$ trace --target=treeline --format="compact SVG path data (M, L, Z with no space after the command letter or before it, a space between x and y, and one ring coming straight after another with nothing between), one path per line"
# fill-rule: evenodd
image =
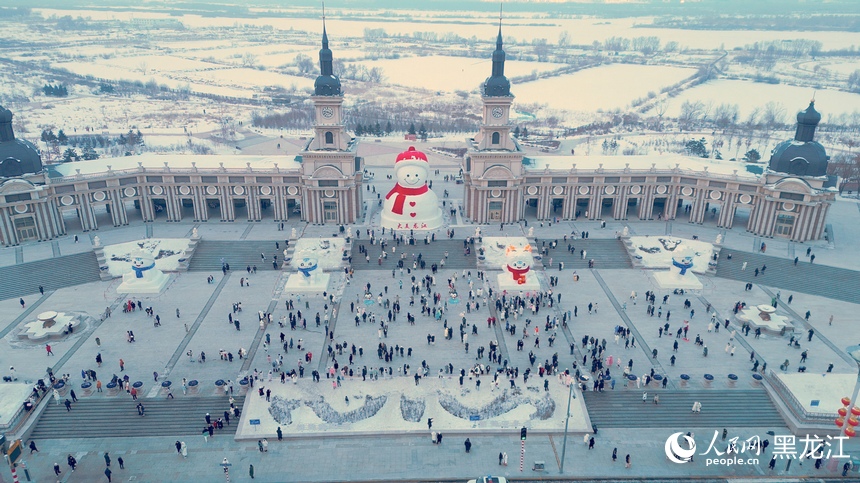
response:
M686 17L665 17L655 18L651 25L637 25L637 27L711 30L756 30L779 31L839 31L860 32L860 17L853 15L810 15L734 16L718 16Z
M45 84L42 89L43 93L47 96L56 97L64 97L68 96L68 90L66 86L61 84L54 85L50 84Z

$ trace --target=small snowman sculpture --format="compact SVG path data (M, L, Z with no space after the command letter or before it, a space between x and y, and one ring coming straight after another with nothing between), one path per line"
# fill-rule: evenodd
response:
M426 155L410 146L408 150L398 155L395 162L397 182L394 187L386 196L381 219L382 226L389 229L414 230L432 230L440 228L443 224L443 218L437 195L431 191L427 185L427 180L429 176L429 163Z
M530 261L528 257L521 255L516 255L508 258L506 266L506 270L511 273L513 279L518 285L522 285L526 283L527 275L530 270Z

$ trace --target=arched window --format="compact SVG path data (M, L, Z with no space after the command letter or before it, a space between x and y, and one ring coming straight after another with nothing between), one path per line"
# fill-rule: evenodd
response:
M492 144L494 144L495 145L500 143L500 134L497 132L493 132L492 137Z
M325 135L325 143L328 144L333 144L333 136L332 132L326 132Z

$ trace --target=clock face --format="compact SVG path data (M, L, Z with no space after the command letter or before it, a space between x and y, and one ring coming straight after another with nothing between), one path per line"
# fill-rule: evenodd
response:
M497 119L502 117L503 116L503 112L502 108L498 107L497 107L492 110L492 116Z
M325 118L330 118L333 116L334 112L332 108L330 107L323 107L321 113Z

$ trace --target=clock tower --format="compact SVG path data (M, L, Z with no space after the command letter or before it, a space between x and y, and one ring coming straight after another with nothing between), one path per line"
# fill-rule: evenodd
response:
M322 150L345 150L351 137L346 135L343 123L342 109L343 97L339 78L333 74L333 55L330 49L325 24L323 28L322 47L319 53L321 71L314 84L314 94L311 98L314 105L314 140L309 149Z
M511 107L514 97L511 93L509 80L504 75L505 56L500 20L499 30L496 41L496 47L492 55L492 72L482 85L482 123L477 134L470 141L471 147L465 156L462 170L465 187L465 216L478 223L509 223L522 219L523 152L511 135Z
M503 49L503 41L500 25L496 43L496 48L492 56L492 75L485 80L482 89L482 97L483 105L482 122L479 133L475 136L475 141L478 145L478 149L485 150L514 150L515 147L510 135L511 130L510 123L510 109L514 97L510 91L510 83L504 74L505 53Z
M314 84L314 94L311 98L314 108L314 135L301 153L303 189L301 203L303 220L311 223L354 224L361 212L361 186L363 179L362 159L356 155L356 140L345 131L343 112L343 95L339 78L333 72L333 59L323 17L322 47L319 51L320 73Z

